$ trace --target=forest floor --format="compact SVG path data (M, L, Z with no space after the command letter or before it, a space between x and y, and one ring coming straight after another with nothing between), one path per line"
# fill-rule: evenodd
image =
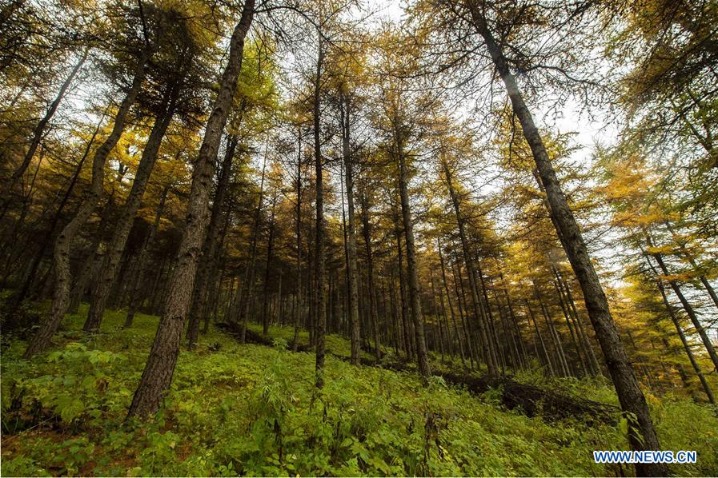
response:
M537 374L519 373L506 383L477 395L478 375L469 380L435 360L435 369L445 377L434 377L425 388L414 372L371 366L354 367L347 363L349 343L338 335L327 337L326 385L320 396L314 390L314 354L286 350L294 332L291 328L271 327L271 346L239 343L226 332L214 327L194 352L182 350L172 386L161 412L149 422L123 422L153 338L158 318L139 314L132 329L123 330L124 313L108 312L100 334L89 338L80 330L87 309L83 305L78 314L67 316L52 351L27 361L20 358L26 344L17 338L4 345L2 356L2 476L83 475L162 475L166 476L211 475L597 475L620 476L633 474L632 467L594 464L592 450L626 450L625 421L596 420L582 414L568 419L555 415L539 401L530 413L523 406L507 407L506 390L539 390L544 396L573 397L604 404L607 414L618 401L606 380L548 379ZM664 450L697 450L699 459L695 465L671 465L675 475L718 475L718 421L710 408L676 396L647 394ZM301 333L300 344L307 341L306 333ZM455 386L458 376L466 386Z

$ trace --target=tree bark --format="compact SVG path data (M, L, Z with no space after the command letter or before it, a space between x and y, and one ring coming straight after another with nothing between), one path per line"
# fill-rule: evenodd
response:
M220 140L229 115L241 68L245 38L251 25L254 13L254 0L245 0L240 20L234 29L230 42L229 58L220 82L220 89L208 120L198 159L194 169L185 229L180 245L175 267L169 279L169 290L154 342L145 368L129 409L128 417L146 417L159 409L163 397L170 385L179 353L181 336L190 303L198 257L205 233L208 211L209 196Z
M203 315L207 315L208 283L216 269L215 265L219 248L220 238L220 221L225 204L231 176L231 167L239 140L236 135L228 135L225 153L222 163L218 184L216 190L206 237L204 242L193 293L193 298L189 315L189 323L187 337L189 349L195 349L199 336L199 325Z

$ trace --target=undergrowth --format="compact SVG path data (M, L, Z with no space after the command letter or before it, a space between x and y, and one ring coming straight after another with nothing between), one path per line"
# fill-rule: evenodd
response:
M504 410L492 392L476 397L449 387L437 377L424 388L413 372L399 373L375 367L354 367L331 354L327 359L325 389L318 395L313 388L314 355L286 351L294 331L290 328L272 327L275 347L242 345L218 331L211 331L194 352L182 351L171 390L160 413L149 422L123 421L146 359L158 318L139 314L132 329L122 331L123 313L108 312L101 334L89 338L81 332L84 308L68 317L52 351L28 361L20 359L25 343L15 339L2 355L2 475L162 475L169 476L208 475L227 476L244 475L616 475L633 473L632 469L593 464L592 450L628 449L622 425L591 427L576 419L550 423ZM669 397L648 397L665 450L698 450L697 465L676 465L671 471L681 475L709 475L718 473L718 423L709 408ZM553 380L550 384L537 374L518 374L514 379L532 382L607 403L616 403L615 395L606 381ZM342 357L349 354L347 341L332 335L327 341L329 351Z

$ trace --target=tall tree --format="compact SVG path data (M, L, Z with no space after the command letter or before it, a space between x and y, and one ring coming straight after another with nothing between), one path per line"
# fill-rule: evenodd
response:
M199 252L205 232L209 198L209 192L222 133L228 119L241 68L245 41L254 17L255 0L245 0L240 19L235 27L231 38L228 60L221 78L220 87L208 120L198 159L195 163L185 229L177 258L177 264L169 281L169 289L155 339L146 365L128 412L128 416L145 417L156 412L164 395L171 383L179 352L181 335L190 303Z

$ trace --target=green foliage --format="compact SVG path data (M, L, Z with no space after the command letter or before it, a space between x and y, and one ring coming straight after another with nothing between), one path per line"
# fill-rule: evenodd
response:
M355 367L333 356L327 356L325 388L319 394L314 387L314 356L309 353L291 353L285 347L293 337L292 328L272 328L270 332L276 347L241 345L213 330L193 352L181 352L173 385L161 412L150 422L123 422L157 323L155 317L139 316L130 331L120 329L124 316L110 311L101 334L88 340L79 332L82 313L71 317L57 349L27 362L19 359L23 344L13 343L3 361L3 474L25 476L66 475L166 475L170 476L303 475L606 475L616 471L593 463L591 452L596 449L628 449L622 426L591 427L577 420L548 424L539 418L530 419L517 412L504 412L491 392L478 398L450 387L436 377L425 388L414 373L398 373L374 367ZM714 450L718 448L717 423L709 408L678 400L649 398L665 449L698 449L699 464L674 468L680 474L710 474L717 466ZM615 404L615 398L605 381L554 380L549 384L538 374L523 373L515 378ZM346 341L333 335L328 342L332 351L342 357L349 352ZM23 426L4 422L18 416Z

